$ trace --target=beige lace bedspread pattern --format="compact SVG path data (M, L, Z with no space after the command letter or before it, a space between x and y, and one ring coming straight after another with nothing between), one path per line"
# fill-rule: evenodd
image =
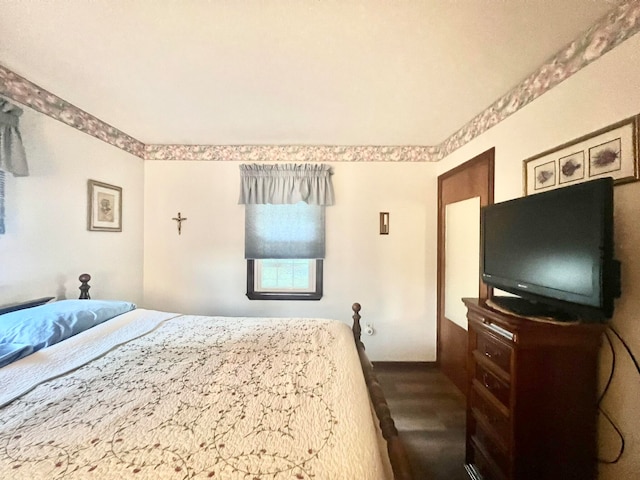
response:
M148 333L118 346L106 348L100 357L56 379L47 380L0 409L0 479L202 479L209 478L250 480L313 479L382 479L386 476L379 449L366 391L349 327L341 322L317 319L270 319L182 316L166 319Z

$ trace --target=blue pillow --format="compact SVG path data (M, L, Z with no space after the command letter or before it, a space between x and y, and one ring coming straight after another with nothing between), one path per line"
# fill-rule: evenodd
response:
M4 366L48 346L52 345L121 314L137 308L135 304L129 302L117 301L89 300L64 300L0 315L0 367Z

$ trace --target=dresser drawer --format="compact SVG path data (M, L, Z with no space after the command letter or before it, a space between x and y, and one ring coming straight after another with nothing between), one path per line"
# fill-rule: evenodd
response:
M475 373L475 377L478 382L506 407L509 408L510 402L510 385L501 380L488 370L484 368L481 364L476 364Z
M511 369L511 365L512 349L508 346L502 343L486 332L481 331L477 331L477 338L476 349L479 353L481 355L495 364L507 373L510 373Z
M485 399L475 388L471 388L471 395L469 401L474 417L480 422L486 424L488 428L492 430L495 436L502 444L506 449L510 444L510 418Z
M484 480L507 480L507 477L504 472L500 470L498 466L491 460L488 457L482 450L482 448L477 443L473 442L473 464Z
M509 453L506 451L494 441L492 437L485 432L482 427L476 429L476 433L473 438L474 443L481 446L483 450L493 461L499 468L503 472L508 472L510 469Z

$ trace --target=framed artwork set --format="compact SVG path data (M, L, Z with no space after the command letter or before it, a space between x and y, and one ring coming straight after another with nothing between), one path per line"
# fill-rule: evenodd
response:
M632 117L527 159L523 161L524 189L525 195L553 189L572 184L607 176L613 177L616 184L639 180L638 162L639 150L638 140L640 115Z

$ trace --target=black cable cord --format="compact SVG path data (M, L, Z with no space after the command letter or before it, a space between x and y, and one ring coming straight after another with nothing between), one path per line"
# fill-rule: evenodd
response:
M608 333L605 331L605 337L610 347L612 356L612 363L610 373L606 384L597 402L599 412L604 416L614 429L619 437L621 442L619 450L617 454L613 460L605 460L600 458L596 459L599 463L611 465L617 463L622 456L625 449L625 439L620 429L601 406L601 403L609 389L614 375L616 364L616 356L614 347L611 339Z
M619 437L621 442L619 452L613 460L606 460L598 459L599 463L610 464L614 464L618 462L622 456L625 449L625 440L621 430L613 421L609 415L602 409L600 405L611 384L615 369L616 363L616 359L615 350L611 338L605 330L605 336L610 346L612 353L612 368L607 382L603 391L598 400L598 406L599 410L604 416L614 429ZM640 364L630 347L617 330L613 326L608 325L609 330L614 333L625 349L632 361L639 375L640 373Z
M604 335L609 345L611 352L612 357L612 361L610 373L608 379L604 388L597 401L598 408L599 407L609 388L612 382L615 370L616 364L616 357L614 347L611 339L605 330Z
M619 452L613 460L605 460L598 458L598 463L606 464L610 465L615 464L619 461L623 454L625 449L625 440L623 435L621 431L606 412L600 408L600 413L602 413L612 426L616 432L619 437L621 442Z
M622 344L630 357L632 360L639 375L640 373L640 364L635 356L632 351L630 347L627 343L617 331L617 330L612 327L614 326L609 325L608 328L615 334Z

